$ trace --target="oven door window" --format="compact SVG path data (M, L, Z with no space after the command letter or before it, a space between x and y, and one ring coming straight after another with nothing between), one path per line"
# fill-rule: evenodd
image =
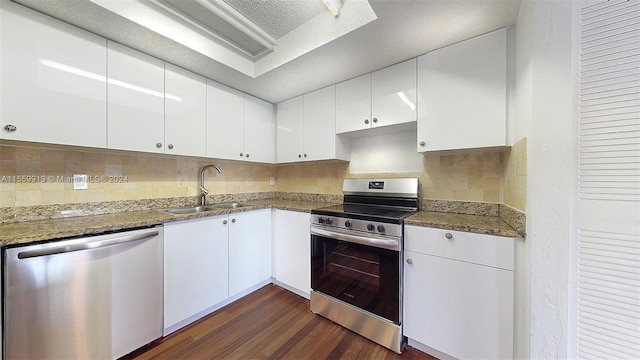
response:
M312 254L311 263L311 281L312 289L355 306L399 324L400 320L400 289L399 252L337 240L316 235L311 235Z

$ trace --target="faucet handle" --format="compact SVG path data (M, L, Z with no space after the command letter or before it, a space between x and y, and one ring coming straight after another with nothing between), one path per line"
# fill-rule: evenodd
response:
M201 185L200 190L202 193L202 194L206 196L207 194L208 196L209 191L203 187Z

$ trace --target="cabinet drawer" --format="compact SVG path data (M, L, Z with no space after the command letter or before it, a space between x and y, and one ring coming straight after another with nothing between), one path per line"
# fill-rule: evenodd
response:
M513 238L478 234L455 231L414 226L405 226L404 250L463 261L510 270L513 270L514 242Z

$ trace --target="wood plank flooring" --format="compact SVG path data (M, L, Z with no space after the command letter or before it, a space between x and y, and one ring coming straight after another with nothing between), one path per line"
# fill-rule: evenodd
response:
M311 312L307 300L277 286L271 284L211 314L195 323L122 358L143 360L150 359L376 359L433 360L435 358L408 346L403 354L399 355L340 326Z

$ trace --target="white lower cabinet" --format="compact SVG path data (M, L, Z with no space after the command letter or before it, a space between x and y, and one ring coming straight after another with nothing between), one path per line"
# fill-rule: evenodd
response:
M164 225L164 336L233 300L233 296L243 296L242 292L250 289L271 278L271 209L265 209L168 223Z
M446 355L462 359L511 359L513 355L513 238L473 234L412 226L405 227L404 276L404 334L410 339L424 345L436 351L433 355Z
M276 280L298 294L303 296L309 298L310 292L310 213L281 210L275 209L273 213L273 275Z
M229 214L229 297L233 296L271 278L271 209Z
M217 216L165 224L164 233L164 329L169 328L203 311L228 298L228 215Z

